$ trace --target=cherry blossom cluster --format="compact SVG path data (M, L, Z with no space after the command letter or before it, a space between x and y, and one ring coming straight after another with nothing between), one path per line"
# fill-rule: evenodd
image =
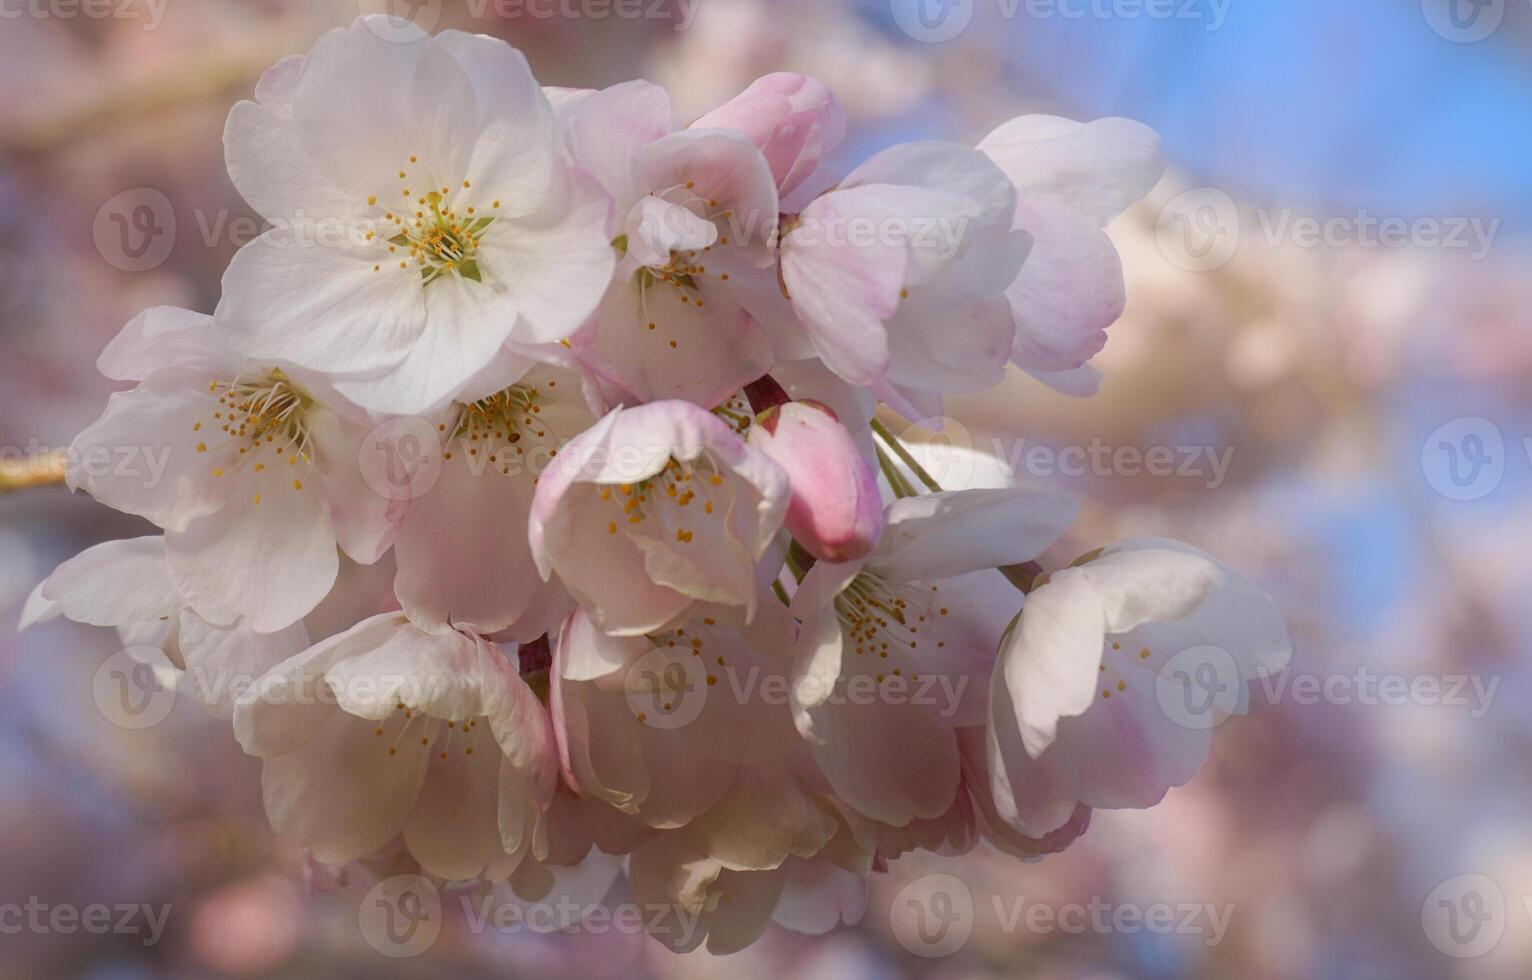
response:
M1199 671L1168 668L1189 650L1218 650L1231 688L1220 716L1248 709L1247 683L1286 664L1291 643L1276 607L1242 575L1181 543L1139 539L1104 547L1049 573L1037 561L1071 526L1074 504L1001 478L986 486L947 485L879 419L939 417L943 397L989 389L1013 366L1068 394L1090 395L1100 377L1090 363L1124 306L1122 271L1104 228L1162 174L1155 134L1130 120L1011 119L974 146L932 141L893 146L843 174L831 164L847 128L832 93L812 77L775 73L683 128L662 88L640 80L597 91L544 88L506 42L457 32L404 36L364 18L271 68L229 116L224 142L231 180L272 229L233 257L213 316L162 307L140 314L101 354L100 370L126 384L71 449L70 485L163 533L96 546L65 563L33 593L24 622L60 617L120 630L126 643L159 650L263 767L264 802L275 831L298 838L318 870L406 870L456 888L508 889L525 901L579 886L599 899L623 872L630 896L696 928L649 927L667 946L729 952L751 944L770 922L818 934L862 915L867 877L913 849L962 852L981 843L1027 859L1062 850L1086 831L1093 809L1151 807L1206 760L1212 730L1167 710L1165 693L1201 694ZM97 451L146 446L165 466L155 477L81 465Z

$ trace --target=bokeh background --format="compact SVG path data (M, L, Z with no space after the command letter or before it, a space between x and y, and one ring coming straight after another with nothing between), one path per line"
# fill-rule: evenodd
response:
M1532 650L1532 181L1532 2L1509 0L645 0L637 7L597 0L422 0L416 18L502 36L523 49L545 84L601 86L641 75L668 86L684 119L716 105L768 70L812 72L834 85L853 122L844 167L893 142L932 137L972 141L1019 112L1135 116L1163 133L1170 172L1151 199L1112 226L1127 271L1129 307L1099 362L1107 378L1097 399L1071 401L1018 376L997 392L951 405L961 438L1008 458L1028 485L1066 489L1085 503L1067 553L1145 532L1185 538L1251 573L1289 615L1299 650L1285 681L1258 692L1252 716L1224 726L1202 776L1152 811L1099 814L1087 838L1063 856L1028 865L992 853L904 859L876 878L863 924L815 939L778 930L729 960L672 956L639 936L475 934L458 922L420 959L384 960L360 938L356 890L313 894L296 848L272 835L259 808L259 765L193 703L142 732L112 724L92 696L96 670L118 645L112 634L57 623L21 636L12 631L25 595L56 563L95 542L148 529L57 486L0 493L0 903L169 905L164 936L13 931L0 920L0 978L484 976L1210 978L1524 978L1532 973ZM257 230L221 167L223 118L267 66L359 13L353 0L0 0L0 465L65 444L100 413L110 387L92 367L101 346L141 307L171 303L211 312L229 256ZM942 959L911 954L906 887L938 872L956 876L973 902L967 942ZM1112 910L1177 909L1175 929L1114 926ZM1161 446L1177 465L1146 465Z

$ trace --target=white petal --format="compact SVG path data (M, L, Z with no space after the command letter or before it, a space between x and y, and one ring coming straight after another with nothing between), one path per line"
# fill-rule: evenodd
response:
M235 255L223 277L223 293L214 317L218 328L230 346L251 358L295 364L317 372L340 374L382 370L399 365L426 328L426 295L418 268L400 269L369 254L325 247L301 245L275 230L242 247Z
M1209 592L1223 582L1223 572L1215 562L1193 549L1146 548L1106 552L1082 568L1086 576L1100 595L1108 633L1123 633L1150 621L1183 619L1197 609Z
M206 447L217 423L213 413L221 408L204 372L189 368L171 368L156 372L131 391L113 393L101 418L78 435L70 448L67 480L71 489L82 489L112 508L143 517L167 529L179 529L222 506L231 484L214 476L219 466L229 466L224 447L214 440L214 452Z
M875 698L847 699L811 710L815 735L824 741L813 746L814 758L834 788L836 795L867 817L902 827L912 820L938 818L952 806L958 789L960 766L956 737L926 706Z
M1121 262L1111 241L1099 228L1067 208L1023 202L1018 208L1016 225L1033 235L1034 245L1018 277L1005 294L1017 327L1012 360L1025 369L1049 372L1069 371L1080 367L1106 345L1106 329L1121 316L1125 305L1125 290Z
M431 748L426 775L417 802L403 824L404 839L411 853L426 872L451 880L465 880L478 876L503 850L498 820L500 755L481 738L472 755L465 750L473 743L471 737L460 736L449 743L440 740Z
M480 132L478 96L467 75L445 46L425 36L409 41L386 39L359 20L319 37L309 53L293 97L293 115L308 156L335 184L360 197L376 195L386 200L395 198L402 170L421 186L455 186L465 175Z
M577 611L569 620L560 634L555 656L555 662L560 676L565 680L577 682L593 680L608 676L624 668L652 649L652 644L644 637L611 637L597 629L587 614Z
M291 101L306 59L303 55L286 58L268 71L257 85L255 101L239 101L230 112L223 135L226 165L235 188L257 213L274 222L290 222L300 215L343 215L358 203L358 197L329 178L309 156L293 115Z
M1081 714L1091 707L1097 696L1098 677L1105 637L1105 618L1100 597L1093 583L1077 568L1057 572L1048 583L1028 595L1020 619L1002 646L993 684L1004 686L1004 696L992 695L996 712L1009 705L1014 708L1014 723L1027 754L1036 759L1056 740L1060 718ZM1012 719L1004 719L1003 728L1012 728Z
M673 128L669 95L661 87L645 81L635 80L610 87L587 96L571 114L566 135L567 145L576 164L599 182L614 199L619 213L624 214L648 190L638 187L636 163L640 149L671 132Z
M298 490L283 488L261 495L261 502L237 499L220 511L191 523L185 531L167 533L171 575L195 612L214 623L228 624L242 617L258 632L276 632L309 614L329 592L338 572L339 562L334 533L329 524L326 499L316 486Z
M458 31L445 31L435 36L435 42L452 55L475 88L481 130L465 179L502 201L501 213L511 218L532 213L542 205L553 177L555 154L554 113L521 52L498 38Z
M418 797L430 757L428 749L414 744L390 757L391 734L375 736L376 722L358 718L331 707L316 706L312 710L322 713L308 742L296 751L266 759L262 777L265 806L275 832L294 835L323 863L343 863L366 855L385 845L403 826Z
M427 414L448 402L496 358L515 326L517 314L515 300L504 285L492 283L488 275L482 284L449 273L425 288L427 322L404 359L378 376L336 379L335 388L354 402L373 412L404 415Z
M97 626L116 626L150 622L177 615L186 603L170 578L163 536L151 536L133 539L106 542L90 548L60 565L40 587L40 596L51 603L70 620Z
M407 613L425 629L437 632L467 626L487 635L514 625L542 582L526 543L525 530L534 489L533 476L522 467L505 476L496 464L470 457L460 449L442 468L440 477L430 492L410 502L395 545L398 569L394 590Z
M1024 202L1065 204L1102 228L1132 204L1144 197L1157 183L1165 168L1159 152L1159 137L1151 129L1129 119L1109 118L1083 123L1052 116L1036 115L1015 118L989 134L978 147L993 159L1013 182Z
M214 332L212 317L179 308L163 306L148 309L133 318L107 346L98 359L97 368L108 378L121 381L141 381L151 373L172 366L201 368L207 370L228 369L239 362L235 355L222 344Z
M1078 368L1062 372L1044 372L1033 370L1026 371L1035 379L1063 394L1073 397L1085 398L1094 396L1099 391L1103 373L1088 363Z
M881 543L868 565L876 569L889 569L901 577L933 580L984 569L1012 565L1035 559L1067 530L1078 510L1071 499L1057 495L1009 489L952 491L898 500L888 508L888 525Z
M256 633L243 626L216 627L190 612L181 614L179 625L179 648L187 673L187 682L196 696L218 717L227 718L232 716L237 699L273 668L310 647L306 630L301 622L275 633Z
M487 268L515 300L520 318L513 335L517 341L530 344L557 343L573 335L595 310L611 280L616 259L606 228L610 210L609 202L576 188L558 192L559 196L542 214L519 221L506 220L504 228L496 228L481 241L482 267Z

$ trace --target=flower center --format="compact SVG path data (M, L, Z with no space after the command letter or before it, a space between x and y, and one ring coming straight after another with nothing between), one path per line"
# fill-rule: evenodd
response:
M470 462L495 467L504 475L528 471L535 478L557 453L562 441L543 416L543 404L558 382L550 378L539 385L514 385L486 398L463 406L448 438L466 453ZM455 452L449 448L444 454L444 459L451 461ZM445 432L448 427L444 424L438 428Z
M623 525L641 525L647 520L674 531L674 541L683 544L692 542L698 525L716 521L727 521L729 511L725 481L714 463L705 455L690 463L671 459L660 473L640 483L600 487L598 493L602 502L612 502L620 513L607 523L607 531L615 536Z
M384 235L390 255L398 257L399 269L408 269L412 263L419 269L425 288L451 273L473 282L483 282L479 260L479 250L483 235L496 219L492 213L501 207L500 200L493 200L487 209L467 202L473 184L464 179L457 188L431 180L427 190L412 189L409 184L424 179L418 174L412 179L409 169L399 170L403 206L399 211L389 210L384 215ZM368 197L368 206L377 206L378 196ZM378 236L378 232L369 232L367 237L370 242ZM384 269L381 263L374 266L375 273ZM418 163L418 157L411 156L410 165Z
M1158 668L1151 661L1154 651L1129 633L1106 638L1099 674L1102 686L1101 693L1102 700L1109 700L1114 693L1125 694L1129 687L1129 680L1143 676L1143 671L1155 672ZM1152 676L1146 682L1154 683Z
M922 629L931 634L935 622L949 615L937 585L899 588L874 572L863 571L835 598L835 611L857 656L883 658L919 653ZM929 645L937 649L945 647L945 641L933 638Z
M458 751L471 757L480 744L480 718L473 718L463 722L447 721L429 716L400 702L391 716L377 724L374 730L374 738L387 745L386 758L393 758L412 752L435 753L437 758L444 761L451 752Z
M295 474L289 484L293 490L303 490L302 477L313 464L310 433L307 414L314 402L306 393L294 385L279 368L254 377L241 377L229 382L211 381L208 390L217 394L219 407L212 412L211 423L199 418L194 422L193 432L207 433L195 449L200 454L213 453L218 462L211 475L221 478L230 466L250 465L256 475L266 472L268 453L272 465L283 464L290 472L302 462L305 466L304 474ZM261 495L257 492L254 503L260 504ZM212 423L218 426L217 432L210 431Z

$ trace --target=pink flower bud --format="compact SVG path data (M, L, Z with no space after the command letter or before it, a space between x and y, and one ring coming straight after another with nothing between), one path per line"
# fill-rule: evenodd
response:
M866 557L878 543L885 525L883 505L875 473L849 433L827 406L812 401L797 401L770 408L760 414L750 432L749 443L777 463L787 473L791 494L785 521L788 530L814 557L837 563Z
M778 185L779 197L787 197L817 169L822 159L843 141L846 129L846 119L829 88L817 79L793 73L774 73L759 78L735 98L697 120L692 128L724 128L744 133L767 159Z

